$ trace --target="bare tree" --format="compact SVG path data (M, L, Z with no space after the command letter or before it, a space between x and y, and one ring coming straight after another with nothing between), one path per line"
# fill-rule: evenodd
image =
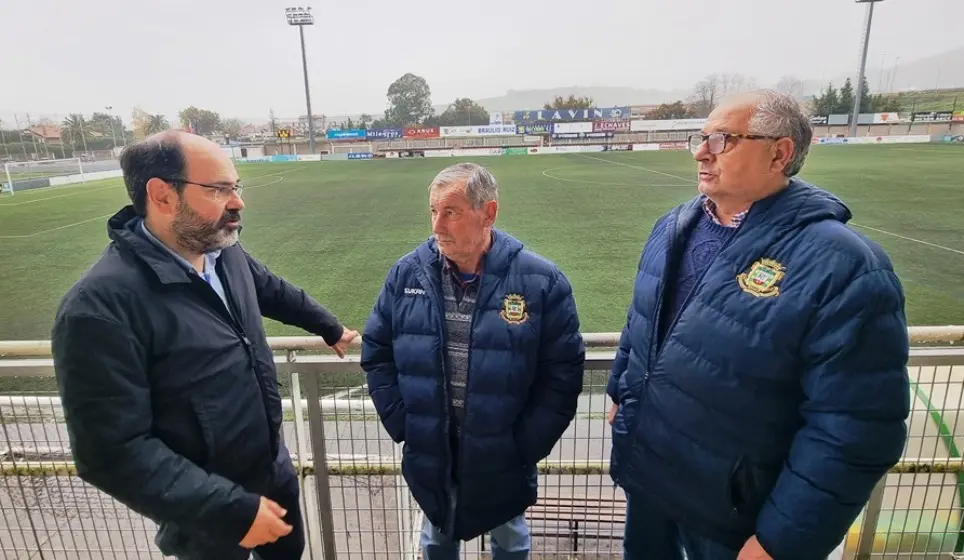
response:
M732 95L755 89L758 87L756 80L750 77L737 73L712 74L696 84L693 93L689 99L691 109L698 117L705 118L712 112L723 98Z
M699 82L694 87L694 92L690 99L690 108L697 117L704 118L708 116L716 106L719 96L719 79L717 75L712 75Z
M803 81L794 76L787 75L782 77L778 82L776 86L777 91L781 92L796 98L801 96L804 91L804 85Z

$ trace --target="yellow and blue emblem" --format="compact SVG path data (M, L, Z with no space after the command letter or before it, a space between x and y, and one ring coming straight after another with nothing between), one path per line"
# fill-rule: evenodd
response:
M747 272L741 273L736 277L741 289L745 292L757 297L774 297L779 295L779 283L785 275L786 268L776 260L763 258L753 263Z
M528 320L528 315L526 303L522 295L516 294L507 294L503 301L503 308L500 312L501 318L510 324L521 324Z

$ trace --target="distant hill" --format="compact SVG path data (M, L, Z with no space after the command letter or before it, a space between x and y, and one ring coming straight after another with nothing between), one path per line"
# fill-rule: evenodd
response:
M895 72L893 66L881 68L868 65L866 72L868 85L873 93L901 92L901 101L907 111L913 106L913 99L917 97L919 108L925 96L929 100L921 110L933 110L946 107L948 94L942 91L940 100L934 99L924 90L964 88L964 46L950 51L916 60L901 61ZM642 89L626 87L590 87L574 85L539 89L518 90L510 89L503 95L475 100L490 112L541 108L545 103L557 96L567 97L571 95L592 97L597 107L657 104L685 100L692 94L691 90ZM810 97L825 88L830 80L802 79L804 84L802 98ZM837 87L841 86L848 76L855 80L856 71L835 76L831 81ZM433 105L437 114L441 114L454 99ZM368 114L379 117L383 114L384 106ZM347 116L329 116L335 123L344 120ZM262 118L247 121L260 123L267 121ZM964 108L963 97L958 108ZM953 94L949 100L953 104ZM761 84L768 87L774 84ZM357 114L350 117L357 119Z
M897 67L885 65L883 69L878 66L871 66L869 58L868 65L865 71L868 85L873 93L901 92L943 89L964 88L964 46L950 51L916 60L908 61L901 60ZM806 80L806 93L812 94L826 87L828 83L815 80ZM838 75L831 80L837 88L844 83L848 76L855 81L857 74L856 69L851 72Z
M654 89L640 89L625 87L594 87L570 86L541 89L521 90L509 90L502 96L479 99L475 100L489 111L505 111L542 108L545 103L557 96L567 97L570 95L591 97L596 107L604 107L653 104L672 102L689 95L689 91L670 91ZM444 111L448 104L435 105L437 113Z

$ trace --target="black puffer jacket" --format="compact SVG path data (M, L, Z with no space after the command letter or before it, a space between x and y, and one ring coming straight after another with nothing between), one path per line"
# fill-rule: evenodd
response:
M262 324L262 315L322 336L330 346L339 340L344 330L336 318L298 288L276 276L237 245L223 250L216 264L231 306L230 314L212 287L134 229L138 221L131 207L125 207L107 222L110 244L96 263L67 292L58 310L52 333L54 364L73 454L80 477L155 522L199 532L215 542L239 543L249 529L259 506L259 496L289 470L290 458L280 439L282 412L275 367Z

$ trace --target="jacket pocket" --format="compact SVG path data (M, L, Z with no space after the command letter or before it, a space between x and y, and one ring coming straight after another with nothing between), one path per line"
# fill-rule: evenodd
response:
M727 494L734 512L741 516L755 517L758 513L767 497L778 473L772 473L756 467L746 456L740 456L734 464L729 477L727 487Z
M206 411L203 403L196 397L191 397L190 402L199 428L201 432L204 449L204 467L211 466L216 457L216 444L214 434L209 415Z

